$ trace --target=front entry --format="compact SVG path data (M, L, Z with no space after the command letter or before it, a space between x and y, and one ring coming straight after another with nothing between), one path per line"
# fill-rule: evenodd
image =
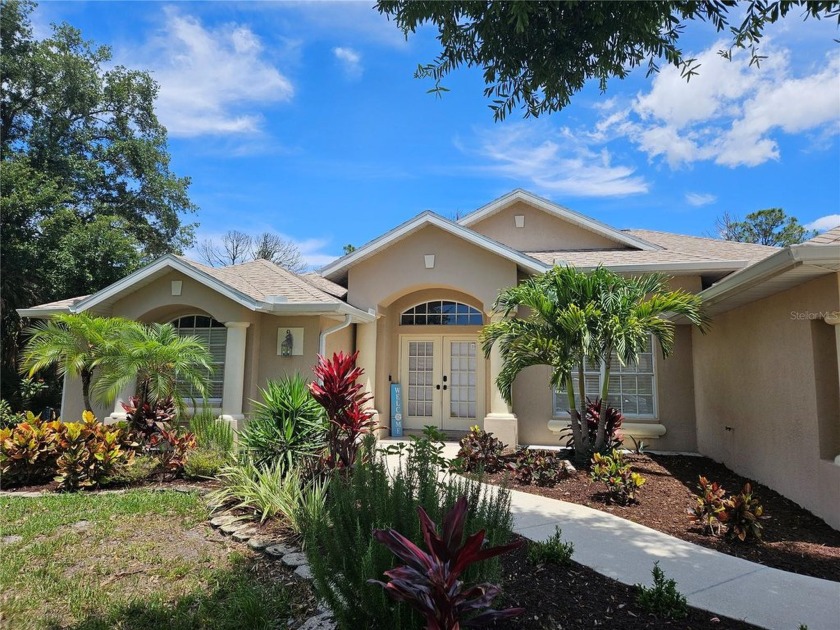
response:
M411 430L421 430L429 424L442 430L465 431L484 418L484 361L476 335L402 335L400 349L400 377L402 385L404 428Z

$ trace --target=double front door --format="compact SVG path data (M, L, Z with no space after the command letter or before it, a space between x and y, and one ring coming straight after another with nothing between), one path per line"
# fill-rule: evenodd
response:
M430 424L442 430L467 431L471 425L480 424L484 416L484 360L476 335L460 336L437 335L411 336L401 336L400 354L404 425L406 429L419 430Z

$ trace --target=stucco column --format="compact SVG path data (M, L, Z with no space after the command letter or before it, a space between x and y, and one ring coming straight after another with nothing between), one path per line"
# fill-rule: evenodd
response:
M249 322L226 322L227 333L221 418L233 424L237 429L244 418L243 411L244 383L247 333Z
M364 370L361 379L365 387L365 391L372 397L367 405L374 413L373 417L379 427L380 421L376 399L376 363L377 341L377 321L356 325L356 347L359 352L356 364Z
M136 394L136 380L133 380L124 386L114 401L114 407L112 412L109 417L110 418L108 422L114 423L124 421L126 420L127 415L121 403L128 403L129 398Z
M493 434L505 444L515 449L518 444L518 422L517 418L503 397L497 386L497 379L503 367L503 363L498 342L491 349L489 360L489 412L484 419L484 430ZM496 322L502 319L501 315L493 314L490 321Z

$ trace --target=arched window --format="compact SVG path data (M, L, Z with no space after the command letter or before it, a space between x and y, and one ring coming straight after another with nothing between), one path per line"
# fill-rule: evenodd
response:
M225 361L227 328L223 324L206 315L188 315L176 319L171 322L181 336L194 336L207 345L211 355L214 370L209 376L208 403L220 403L222 398ZM179 392L185 399L195 398L198 403L200 396L188 383L179 383Z
M452 301L436 300L420 304L408 309L401 314L400 325L483 325L483 317L480 311L466 304Z

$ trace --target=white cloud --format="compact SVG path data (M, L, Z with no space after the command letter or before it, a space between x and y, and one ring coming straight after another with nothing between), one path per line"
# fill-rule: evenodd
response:
M612 157L605 147L596 152L575 139L569 130L552 131L545 124L514 123L495 127L477 134L479 146L465 151L477 154L491 163L482 169L513 179L525 182L543 192L583 197L603 197L628 195L648 192L648 185L643 178L634 175L634 168L612 164Z
M685 194L685 199L687 203L693 206L698 207L713 203L718 199L715 195L707 193L698 193L690 192Z
M819 232L823 232L831 229L840 226L840 214L831 214L819 218L805 225L806 228L810 230L815 230Z
M589 136L598 140L626 137L651 158L662 157L673 168L699 161L711 161L728 167L753 166L781 158L777 135L812 132L833 136L840 132L840 55L833 51L818 70L797 77L791 68L791 52L781 48L772 49L772 43L768 40L765 47L769 57L758 68L750 66L748 52L736 52L730 62L717 54L723 43L718 42L698 55L699 73L686 83L678 69L668 66L656 75L648 92L639 93L627 109L603 117Z
M349 47L336 47L332 49L334 55L342 67L346 77L350 79L358 79L363 74L363 68L361 62L361 56L359 52Z
M185 137L206 135L259 134L263 120L259 110L261 105L288 101L294 96L294 87L288 78L267 60L261 40L246 25L224 24L216 28L207 28L195 17L183 14L176 8L164 8L164 27L139 50L122 53L121 62L150 69L154 78L161 86L155 110L171 135Z

